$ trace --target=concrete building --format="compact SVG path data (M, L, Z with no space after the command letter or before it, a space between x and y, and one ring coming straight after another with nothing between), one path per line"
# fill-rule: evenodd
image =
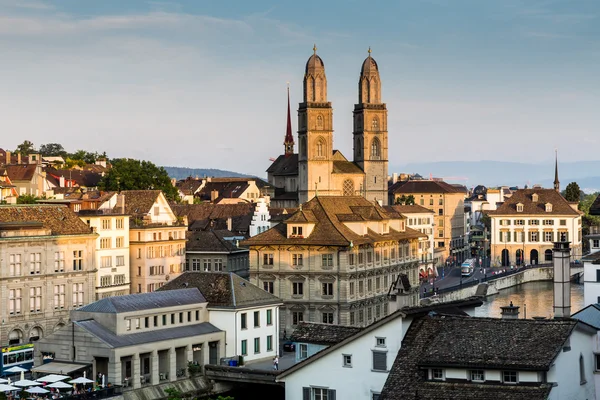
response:
M577 203L569 203L555 189L546 189L536 188L517 190L501 205L494 211L487 212L491 219L491 256L492 266L501 266L548 263L552 261L553 241L570 241L573 259L580 259L582 255L582 214L577 207Z
M186 289L111 297L100 300L71 312L71 323L36 344L35 360L36 366L42 364L42 354L52 353L55 361L67 364L91 364L93 376L101 373L107 376L107 383L139 388L144 385L155 385L188 377L188 363L193 362L201 366L207 364L217 364L224 353L225 343L225 332L208 322L207 302L197 289Z
M406 220L400 214L387 211L376 203L357 196L318 196L305 204L288 219L271 229L241 243L250 248L250 281L283 300L285 308L281 312L281 330L290 332L301 322L305 321L356 326L365 326L387 315L388 305L387 293L391 285L400 275L405 275L412 288L402 296L407 305L416 305L419 296L418 259L418 240L426 235L406 227Z
M97 267L95 286L95 300L118 295L126 295L130 293L130 282L129 216L122 213L122 210L113 210L101 209L99 210L80 210L78 215L98 236L96 240L95 263Z
M45 336L69 321L69 310L94 302L96 275L95 252L97 235L74 213L65 206L47 205L0 205L0 303L0 318L2 322L0 329L0 345L29 343Z
M403 196L413 196L416 204L434 212L434 233L435 241L434 255L436 267L447 261L459 264L470 255L465 221L464 204L466 193L462 188L437 180L410 180L408 181L399 181L389 187L390 204L394 204Z
M226 339L224 353L224 357L233 357L242 356L244 362L248 362L271 359L277 355L279 350L279 307L283 304L280 299L232 273L219 273L187 272L163 286L160 290L176 290L182 288L197 288L207 301L208 320L226 332Z
M180 274L184 270L185 262L185 250L187 223L185 218L178 218L173 212L163 193L159 190L130 190L120 192L120 199L123 203L114 205L113 210L131 216L129 234L130 264L131 292L138 293L152 292ZM100 208L110 208L113 204L109 204Z

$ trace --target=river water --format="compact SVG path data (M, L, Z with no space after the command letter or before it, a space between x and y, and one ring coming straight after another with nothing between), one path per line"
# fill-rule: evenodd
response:
M482 317L492 317L496 318L501 317L501 306L508 306L512 300L514 306L520 306L520 311L519 318L531 318L535 316L550 318L553 316L553 282L549 281L527 283L502 290L497 295L491 296L484 300L483 305L475 309L475 316ZM572 314L582 309L584 304L583 285L571 283L571 312Z

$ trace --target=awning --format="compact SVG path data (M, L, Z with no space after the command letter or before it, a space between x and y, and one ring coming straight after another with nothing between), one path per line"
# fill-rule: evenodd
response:
M74 363L53 361L33 368L30 371L38 373L55 374L59 374L64 375L84 369L90 366L91 364Z

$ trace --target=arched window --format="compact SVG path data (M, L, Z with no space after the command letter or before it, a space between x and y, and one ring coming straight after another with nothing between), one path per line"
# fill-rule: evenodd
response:
M13 329L9 334L9 344L13 345L14 344L18 344L22 342L23 337L23 333L22 331L18 329Z
M379 129L379 121L377 117L374 117L372 121L372 130L374 131L378 131Z
M323 119L322 115L318 115L316 121L317 128L318 130L322 130L323 128Z
M35 327L31 329L29 336L29 340L30 342L39 340L39 339L43 337L42 330L40 327Z
M325 140L323 138L319 138L317 141L316 148L316 156L319 157L323 157L325 156L326 148Z
M381 146L379 141L376 137L375 139L373 139L371 146L371 158L374 159L379 159L381 156Z
M346 196L353 196L354 194L354 184L352 180L348 179L345 179L343 183L343 195Z
M580 352L579 363L580 383L582 385L586 383L587 383L585 376L585 368L583 355Z

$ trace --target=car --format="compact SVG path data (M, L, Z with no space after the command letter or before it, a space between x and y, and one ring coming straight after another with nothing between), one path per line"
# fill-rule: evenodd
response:
M295 343L290 341L285 341L283 345L283 350L287 352L294 352L295 350Z

